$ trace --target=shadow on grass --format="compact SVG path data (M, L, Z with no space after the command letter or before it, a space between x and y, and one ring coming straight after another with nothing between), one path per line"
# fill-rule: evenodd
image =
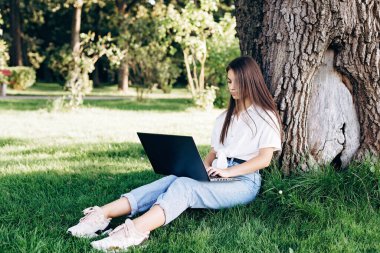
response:
M105 162L110 160L120 160L120 161L129 159L136 160L147 159L145 151L140 143L116 143L94 144L78 144L67 146L57 146L28 148L24 150L8 151L4 154L11 155L22 155L26 159L17 160L20 162L28 162L29 165L43 161L44 162L65 161L76 162L74 161L84 160L103 159ZM0 138L0 147L7 146L19 146L29 142L11 138ZM202 157L206 156L210 147L206 145L199 145L198 149ZM42 158L38 154L48 155ZM32 157L37 154L37 157Z
M373 189L376 180L368 181L366 171L354 171L358 178L348 174L336 174L345 176L336 180L334 185L328 184L321 186L322 182L330 179L334 174L330 174L326 177L316 174L315 178L291 178L284 180L277 180L276 175L266 174L266 182L263 191L256 201L251 204L220 211L195 210L187 211L170 225L153 232L146 248L139 248L134 252L177 252L186 249L193 252L234 252L239 249L243 252L290 252L289 248L298 252L312 252L316 249L322 252L378 252L379 222L378 210L369 209L361 180ZM19 174L0 175L0 252L90 252L89 240L72 238L65 234L66 229L76 223L82 215L80 211L89 206L104 204L119 198L121 194L160 178L150 170L126 170L117 173L112 169L91 169L83 165L81 170L76 168L75 173L63 171L34 172ZM123 222L124 217L113 221L112 226L116 226ZM346 201L345 195L356 195L351 201ZM376 193L372 193L372 198L376 205L378 199ZM325 202L323 196L328 196L331 201ZM283 189L283 195L278 195L278 189ZM308 207L324 214L315 216L315 211ZM351 204L358 201L358 207Z
M125 193L135 188L153 181L161 177L150 171L129 171L120 174L92 171L78 173L50 172L35 172L0 176L0 221L0 252L84 252L90 249L88 240L81 240L67 236L66 229L77 223L82 216L81 211L86 207L105 204L119 198L121 194ZM190 219L203 219L206 211L195 211L188 214ZM121 217L111 222L111 227L115 227L121 224L127 217Z

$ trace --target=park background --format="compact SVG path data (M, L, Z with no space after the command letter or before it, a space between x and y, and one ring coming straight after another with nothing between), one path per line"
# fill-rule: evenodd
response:
M337 13L349 18L343 4L358 12L358 24L374 24L372 30L364 30L366 45L379 43L379 4L375 1L343 1L337 10L332 0L314 3L315 16L309 9L307 18L297 19L299 2L284 1L284 6L258 1L202 1L64 0L13 0L0 2L0 79L3 95L0 99L0 252L92 252L89 240L72 238L65 234L67 228L76 223L81 216L80 210L96 204L100 205L118 198L120 194L159 178L152 170L136 135L137 131L192 135L202 155L206 155L214 119L226 108L229 98L226 83L225 67L230 60L242 54L255 56L263 70L268 85L278 104L286 135L283 154L276 157L270 167L262 171L263 187L256 201L248 205L220 211L200 210L187 211L171 224L154 232L145 246L131 251L143 252L380 252L380 164L378 160L378 139L360 138L354 134L368 135L366 131L349 131L351 125L368 124L356 110L349 110L356 99L340 104L340 111L320 102L315 96L309 104L327 108L321 116L328 130L343 129L344 145L319 148L317 154L330 153L324 156L314 156L313 163L304 163L304 144L316 145L301 133L314 131L305 127L291 127L292 109L299 111L296 101L307 96L299 86L326 81L332 95L334 83L350 83L355 98L363 105L359 88L368 85L374 89L367 96L380 96L378 79L355 79L355 73L336 64L340 54L349 44L344 35L334 37L318 52L319 58L308 59L317 63L315 69L307 70L308 63L303 57L289 56L303 42L291 36L287 40L285 31L264 30L273 24L312 22L319 30L318 21L326 25L328 18L317 18L320 13L332 13L331 21ZM359 144L370 142L366 155L343 159L351 138ZM281 95L274 86L278 68L285 77L277 83L296 94L284 110ZM328 112L354 116L336 124L328 117ZM370 115L373 132L378 133L379 109ZM370 57L362 59L375 71L380 69L379 62ZM331 55L334 59L334 69L323 72ZM338 82L327 75L339 69ZM370 9L373 16L360 16L360 12ZM284 21L276 21L276 11L281 11ZM356 48L361 48L361 35L357 35ZM351 92L340 91L337 95L340 99ZM288 28L299 36L306 31ZM310 41L319 48L312 35L303 41ZM270 65L271 56L278 59L278 63ZM283 42L291 48L275 48ZM122 218L113 221L114 227L122 222ZM311 54L306 43L304 54ZM318 78L303 79L302 74ZM366 107L370 108L373 100L368 100ZM243 17L249 18L247 23L242 22ZM322 130L318 136L324 138Z

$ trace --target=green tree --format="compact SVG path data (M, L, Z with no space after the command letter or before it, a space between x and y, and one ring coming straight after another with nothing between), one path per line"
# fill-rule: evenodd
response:
M170 24L173 30L176 42L180 44L183 52L183 56L190 90L194 97L200 92L205 89L205 77L204 73L207 56L207 38L217 31L217 24L212 15L217 9L216 1L201 1L198 6L194 1L190 1L186 6L178 11L173 4L169 6L169 14Z
M6 41L2 39L3 35L3 30L1 27L2 27L4 23L1 13L0 12L0 69L2 69L7 66L7 63L9 59L8 47ZM0 77L1 78L1 74ZM1 83L1 80L0 81Z
M95 34L90 32L87 34L82 33L79 48L72 54L72 58L68 62L68 74L65 86L72 92L67 98L69 107L79 107L83 102L83 97L92 90L92 82L89 78L89 74L93 71L97 60L104 55L108 57L113 64L118 64L122 61L123 54L114 44L110 34L95 39Z
M157 2L152 8L148 8L141 5L138 8L137 15L129 20L128 33L124 34L129 47L129 61L131 69L131 77L135 84L142 85L146 88L150 88L156 85L161 88L165 92L169 92L171 87L178 76L180 71L177 65L173 61L173 55L177 50L172 46L173 42L173 38L169 33L169 27L165 24L168 11L167 6L161 2Z
M128 89L129 81L129 65L128 58L129 60L128 53L128 45L123 38L123 34L127 33L129 26L125 24L129 18L130 16L134 15L136 7L134 8L138 3L140 1L132 0L129 1L125 0L115 0L116 8L117 11L115 17L115 22L116 26L119 31L119 47L125 50L125 54L123 62L120 65L118 72L118 90L124 93L126 93Z
M205 67L205 72L206 82L214 86L217 86L216 97L214 103L215 106L219 108L224 108L227 106L230 96L226 83L226 71L225 73L226 64L232 60L240 55L239 41L236 37L236 23L235 18L230 15L230 12L226 12L224 16L218 23L221 29L219 33L216 34L209 39L208 46L208 55L207 63Z
M200 1L189 1L184 8L176 9L176 6L170 4L169 9L168 22L171 27L176 42L180 44L183 54L183 58L186 70L189 88L196 103L202 107L209 108L213 106L213 101L216 95L215 88L205 82L206 61L211 47L213 53L214 67L220 71L220 64L221 58L217 54L221 55L221 49L227 49L228 52L232 51L221 44L225 41L223 36L226 36L227 41L226 45L236 45L233 38L234 34L233 27L229 22L235 22L229 13L224 13L219 21L213 16L217 14L219 1L214 1L202 0ZM216 71L209 67L210 73L214 72L214 79ZM224 59L223 66L227 60ZM210 48L210 42L212 45ZM233 49L236 51L236 47Z
M22 49L22 44L21 33L22 29L21 27L20 6L20 0L11 0L10 5L10 31L12 38L10 61L11 66L22 66L23 64Z

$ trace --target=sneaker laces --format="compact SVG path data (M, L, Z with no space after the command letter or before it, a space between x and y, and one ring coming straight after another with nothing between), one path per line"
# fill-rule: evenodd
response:
M79 222L83 222L87 220L90 216L91 218L91 214L92 214L96 211L94 207L90 207L85 209L84 208L83 213L85 216L80 219Z
M130 231L126 223L123 224L117 227L112 231L109 234L109 236L111 236L115 234L121 230L124 230L125 237L128 238L130 235Z
M126 238L133 237L133 233L134 233L138 236L145 237L143 238L147 239L150 233L148 232L143 233L138 231L135 227L132 220L127 219L124 224L120 225L117 227L112 231L110 231L109 236L111 236L117 233L122 230L123 230L124 234Z

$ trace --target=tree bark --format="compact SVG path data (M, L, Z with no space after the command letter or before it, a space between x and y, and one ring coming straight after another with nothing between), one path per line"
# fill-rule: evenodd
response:
M129 79L129 66L127 61L123 59L123 61L121 65L120 66L118 73L118 90L122 92L123 93L127 93L128 89Z
M306 170L312 168L316 163L321 164L331 163L336 166L345 166L354 158L361 159L368 153L379 155L380 151L380 88L379 84L380 62L380 2L376 0L309 0L300 2L287 0L282 1L266 0L236 0L237 30L242 53L257 57L263 71L268 87L275 99L282 119L285 134L282 153L279 157L284 173L300 168ZM327 96L319 96L334 90L344 94L344 99L347 103L339 104L337 100L343 99L339 95L330 97L335 101L322 101ZM326 117L315 117L316 105L323 106L320 110ZM256 14L258 10L262 10L262 19ZM330 80L335 80L333 90ZM322 109L332 106L327 111Z
M100 64L99 59L95 64L95 68L93 73L92 74L93 86L96 87L101 87L101 82L99 76L99 72Z
M81 14L82 10L83 2L82 0L76 0L74 4L74 11L72 19L71 36L71 48L73 52L75 52L79 51L80 47L80 36L81 18Z
M184 59L186 70L187 75L189 84L190 90L192 94L192 97L194 97L196 93L195 82L191 74L191 70L189 60L188 61L189 56L188 49L183 49Z
M10 21L10 26L12 41L10 52L10 65L13 66L21 66L23 65L22 48L21 29L20 12L20 1L18 0L11 0L10 9L10 14L11 18Z
M129 75L129 68L128 63L126 59L123 59L123 61L120 65L118 72L118 90L122 92L123 93L127 93L128 89ZM116 0L115 3L117 8L117 12L119 16L119 19L122 20L122 19L126 13L127 4L122 0ZM121 25L122 21L118 23Z

